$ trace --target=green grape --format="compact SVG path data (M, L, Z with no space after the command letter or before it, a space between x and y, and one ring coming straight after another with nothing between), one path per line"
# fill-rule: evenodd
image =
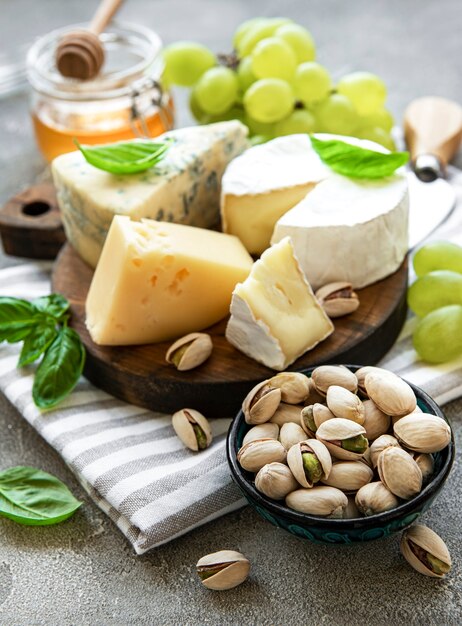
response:
M267 20L266 18L260 17L256 17L245 21L237 28L234 34L233 39L233 45L235 50L238 50L243 39L247 34L251 28Z
M280 26L292 21L288 18L263 18L261 22L252 25L242 37L236 48L240 58L251 53L256 44L260 41L268 37L271 37Z
M340 94L332 94L325 100L318 104L315 110L318 132L326 132L335 134L350 135L354 134L358 124L358 116L351 102L344 96Z
M361 127L356 133L357 138L365 139L376 142L391 151L395 151L396 147L395 143L393 139L386 131L379 127Z
M237 71L237 75L239 83L239 86L242 92L245 92L257 79L252 70L252 59L250 55L241 59L238 66Z
M415 254L413 260L413 265L417 276L422 276L435 270L450 270L462 274L462 247L454 243L446 241L436 241L423 245Z
M415 281L408 289L408 305L413 312L421 318L434 310L448 305L457 304L462 305L462 274L447 270L438 270L426 274Z
M291 80L295 73L297 63L295 54L290 46L282 40L275 37L269 37L261 41L256 45L251 54L252 62L252 70L256 77L261 79L266 78L280 78L284 80Z
M165 78L167 83L188 87L193 86L206 71L216 65L216 59L214 54L206 47L200 44L192 42L185 41L175 43L166 47L163 52L163 57L165 64Z
M315 62L306 62L301 64L297 67L294 82L295 96L306 105L321 101L328 96L332 88L332 83L330 75L326 68Z
M367 115L373 113L378 109L382 109L386 98L386 88L382 80L374 74L367 72L354 72L343 77L337 85L337 91L341 94L349 98L360 115Z
M394 124L394 120L392 114L386 109L382 108L377 110L369 115L361 116L360 122L362 127L378 127L382 129L388 133L392 130Z
M237 120L246 125L246 117L245 112L242 107L238 105L235 105L223 113L218 115L213 116L209 116L209 120L208 123L214 123L224 121Z
M195 97L200 108L207 113L214 115L218 115L225 112L235 103L238 93L238 82L236 74L231 69L224 67L216 67L208 70L202 75L195 87Z
M316 120L313 114L306 110L301 109L297 109L284 119L276 123L275 128L275 135L280 136L301 133L311 133L315 131Z
M451 360L462 354L462 306L458 305L449 305L433 311L421 319L414 332L413 337L414 346L420 357L425 361L432 363L443 363Z
M260 145L269 141L273 138L272 137L267 135L253 135L249 140L251 146Z
M310 32L303 27L297 24L293 24L289 23L281 26L275 31L275 36L282 39L291 46L297 58L297 62L301 63L314 60L316 56L316 50L313 38Z
M281 79L273 78L268 78L259 80L252 84L246 92L244 96L244 107L249 117L259 122L270 123L279 121L288 115L294 106L294 94L289 84Z
M258 135L266 137L275 138L275 123L266 123L260 122L248 116L247 117L245 122L249 129L251 135Z
M191 113L196 121L200 124L206 124L210 123L210 115L204 112L199 105L194 90L191 90L189 98L189 106Z

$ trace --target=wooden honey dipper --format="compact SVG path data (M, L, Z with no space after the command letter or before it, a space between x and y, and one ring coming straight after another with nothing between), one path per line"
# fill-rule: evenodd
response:
M76 31L70 32L63 36L58 45L56 52L56 64L59 71L64 77L86 80L94 78L100 70L104 62L105 54L99 37L124 0L102 0L87 30Z

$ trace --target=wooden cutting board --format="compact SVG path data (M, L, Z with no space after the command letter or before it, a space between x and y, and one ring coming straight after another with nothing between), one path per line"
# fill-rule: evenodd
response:
M56 260L52 279L53 291L61 293L70 301L72 314L71 325L79 334L87 349L86 377L98 387L119 398L131 403L157 411L170 412L187 407L199 410L208 416L233 416L240 407L243 397L257 382L274 375L273 371L246 357L227 342L224 335L226 319L207 330L212 336L214 348L211 358L199 368L186 372L179 372L165 361L165 354L171 342L139 346L117 347L100 347L92 341L85 327L85 300L94 271L83 262L70 245L66 244ZM399 270L391 276L358 292L361 304L356 313L334 320L335 332L326 340L297 360L289 369L294 371L324 363L374 364L389 350L400 332L406 316L407 264L406 259Z

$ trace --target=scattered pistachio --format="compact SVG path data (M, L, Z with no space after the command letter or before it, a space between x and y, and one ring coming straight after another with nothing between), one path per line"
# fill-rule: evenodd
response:
M168 350L166 356L166 361L173 364L180 371L185 371L190 370L199 366L209 358L213 349L213 345L211 337L205 333L191 333L177 340Z
M208 447L212 440L212 434L209 422L201 413L192 409L183 409L173 414L172 419L172 425L177 435L186 447L194 451L202 450Z
M403 533L400 546L403 555L410 565L420 573L432 577L442 578L450 571L451 565L451 558L447 547L443 540L431 529L423 525L414 525Z
M216 590L227 590L235 587L245 581L248 576L250 568L250 562L245 556L238 552L230 550L223 550L203 557L197 562L196 569L203 585L209 589Z
M352 287L351 283L345 282L335 282L326 285L317 290L315 294L326 314L331 318L335 318L350 314L358 309L360 303L358 296Z

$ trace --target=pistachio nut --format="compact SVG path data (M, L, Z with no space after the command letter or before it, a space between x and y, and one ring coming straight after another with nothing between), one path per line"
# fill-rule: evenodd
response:
M434 460L431 454L423 453L419 453L413 458L419 467L421 471L424 484L430 479L433 474L434 468Z
M357 507L356 505L354 496L350 495L347 496L348 503L346 509L345 509L343 514L343 518L348 519L352 519L361 517L360 512Z
M391 424L391 418L378 408L372 400L368 399L363 401L363 405L365 413L365 419L363 425L366 430L366 436L369 441L373 441L388 431Z
M409 384L399 377L389 372L385 374L373 371L367 374L365 380L365 386L368 397L387 415L392 416L402 416L410 414L416 407L416 397L412 389Z
M180 371L187 371L199 366L209 358L213 349L213 345L211 337L205 333L191 333L179 339L171 345L166 354L166 361L174 365Z
M281 401L281 389L270 386L269 381L265 380L255 386L247 395L243 402L242 409L244 413L246 423L254 425L266 422L273 416Z
M324 422L335 417L335 416L329 408L323 404L319 403L314 404L303 408L301 412L301 424L306 433L313 436L319 426Z
M287 465L277 462L272 462L262 467L257 474L255 478L255 485L256 489L271 499L279 500L283 499L291 492L298 488L298 484L291 471Z
M299 404L304 402L308 398L310 391L310 384L309 379L306 375L296 372L283 372L278 374L269 380L269 383L272 387L281 389L281 400L286 403L291 404Z
M252 427L246 434L242 442L242 446L251 441L259 439L273 439L277 440L279 436L279 425L267 422Z
M368 373L372 372L376 372L383 375L391 374L394 375L393 373L388 370L374 366L365 366L358 369L355 373L357 379L358 385L358 390L362 396L367 397L367 393L365 387L365 378Z
M183 409L173 414L172 419L172 425L177 435L186 447L194 451L202 450L208 447L212 440L212 434L210 425L207 419L198 411L191 409Z
M326 400L329 410L338 418L343 418L351 420L359 424L363 424L365 419L365 412L363 404L358 396L346 389L337 385L331 385L327 391Z
M325 285L317 290L315 294L326 314L331 318L337 318L354 312L359 306L360 302L357 293L353 291L352 284L347 282L335 282Z
M306 440L306 434L304 430L298 424L291 422L283 424L280 430L279 439L282 444L287 451L294 445L302 441Z
M394 433L399 442L407 448L416 452L431 453L437 452L445 448L449 443L451 439L451 429L445 420L437 416L424 413L414 413L400 419L394 426Z
M348 493L357 491L372 480L373 476L373 470L367 465L359 461L343 461L339 462L335 462L332 466L331 472L327 478L322 480L323 484L335 487L343 491Z
M389 447L381 452L378 459L377 468L380 479L385 486L394 494L402 499L407 500L418 494L422 488L422 474L420 468L411 456L401 448L393 447Z
M252 472L257 472L266 464L274 462L285 462L287 453L284 447L279 441L272 439L261 439L251 441L242 446L237 455L237 459L243 469Z
M447 547L443 540L431 529L423 525L414 525L403 533L400 545L402 554L411 566L420 573L431 577L442 578L450 571L451 565L451 558Z
M196 564L197 572L204 586L213 590L227 590L235 587L245 581L248 576L250 568L250 562L246 557L237 551L227 550L223 550L203 557Z
M399 505L399 499L380 481L370 482L359 489L356 495L355 501L359 511L365 516L369 516L393 509Z
M371 444L370 449L370 458L373 468L376 468L379 456L384 449L390 447L401 447L397 439L391 435L385 434L379 437Z
M291 471L295 478L303 487L310 488L322 479L326 479L329 475L332 467L332 462L330 454L325 445L315 439L309 439L291 446L287 454L287 463Z
M328 388L332 385L336 385L344 388L354 393L356 393L358 385L356 375L344 366L324 365L314 369L311 375L311 379L313 380L316 389L321 395L326 396Z
M359 460L367 450L368 446L368 442L365 436L366 431L363 426L351 420L340 418L335 418L325 422L319 426L316 432L316 438L325 444L332 456L340 460Z
M300 418L301 406L288 404L281 402L279 406L270 420L271 423L274 423L281 427L283 424L292 422L295 423L300 424Z
M286 505L290 508L302 513L316 516L341 519L348 504L347 496L341 491L333 487L325 486L317 486L310 489L299 489L288 494L285 500Z

